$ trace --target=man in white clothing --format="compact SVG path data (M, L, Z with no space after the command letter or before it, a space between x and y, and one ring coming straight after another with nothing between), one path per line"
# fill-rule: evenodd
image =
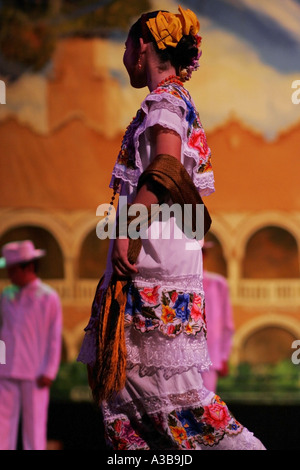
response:
M203 287L205 295L205 309L207 325L207 339L208 349L212 365L208 371L202 374L204 385L207 389L216 392L217 388L218 378L228 374L228 363L232 346L232 339L234 332L234 326L232 309L229 288L226 278L219 274L205 270L205 263L208 249L213 246L213 242L205 242L203 248L204 271L203 272Z
M62 324L62 314L60 300L57 294L52 288L41 281L37 274L36 260L46 254L43 250L37 250L29 239L21 242L12 242L3 246L0 267L6 267L12 284L4 289L0 297L0 339L5 345L6 353L5 364L0 364L0 450L16 450L19 420L22 411L22 433L24 450L45 450L47 441L47 424L50 386L55 378L60 364Z

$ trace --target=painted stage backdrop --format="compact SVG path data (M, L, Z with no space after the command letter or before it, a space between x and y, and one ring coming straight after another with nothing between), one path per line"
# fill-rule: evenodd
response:
M299 91L300 69L300 0L189 0L181 3L183 7L193 9L200 19L203 42L203 53L200 69L188 85L198 106L206 129L211 130L225 122L228 118L235 116L252 129L261 133L268 140L273 139L282 131L300 121ZM40 132L47 132L49 128L47 100L47 82L51 73L51 54L55 50L54 35L48 24L53 25L53 30L61 32L65 36L84 28L86 35L93 33L94 25L80 26L79 19L96 12L110 3L123 4L123 12L127 9L128 1L108 2L103 0L96 2L47 2L64 6L63 15L55 17L61 20L43 23L44 31L31 31L20 13L14 20L16 24L22 26L21 32L16 27L4 37L3 30L0 39L2 50L0 61L0 74L6 83L6 106L0 106L0 116L1 122L9 116L16 117ZM176 12L178 4L171 0L154 0L147 2L131 2L134 6L128 11L125 24L117 17L107 16L108 25L105 29L105 17L101 19L102 37L111 38L104 52L100 45L95 59L99 68L107 67L110 75L119 81L121 91L119 98L119 111L106 130L109 136L121 132L139 105L145 91L138 93L131 89L122 63L125 35L124 31L133 19L130 14L137 16L145 9L165 9ZM11 46L11 38L17 42L15 48L26 49L26 40L32 46L25 58ZM39 53L39 46L42 54L34 63L34 52ZM12 19L8 13L3 19L6 23ZM121 16L122 10L117 9L117 15ZM39 2L27 2L30 6ZM54 10L52 18L59 14ZM39 73L34 73L34 68L39 69ZM3 8L7 2L0 2Z

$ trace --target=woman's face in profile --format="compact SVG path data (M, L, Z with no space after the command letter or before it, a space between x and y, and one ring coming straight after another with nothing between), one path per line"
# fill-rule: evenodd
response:
M135 43L129 35L125 43L125 51L123 57L123 62L129 76L131 85L135 88L141 88L145 87L147 83L145 71L143 66L139 67L140 48L136 47Z

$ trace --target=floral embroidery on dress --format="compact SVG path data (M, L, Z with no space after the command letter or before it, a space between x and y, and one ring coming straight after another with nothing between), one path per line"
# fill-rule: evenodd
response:
M169 337L176 337L179 333L184 333L188 335L195 335L201 331L206 335L205 302L201 293L192 292L194 293L179 292L175 290L170 291L162 288L158 285L151 287L138 288L132 283L129 288L125 312L125 326L133 325L138 330L142 333L148 332L157 329L165 335Z
M202 127L198 128L194 127L189 136L188 145L198 151L199 155L199 165L197 171L199 173L203 173L208 171L212 171L211 157L211 153L210 149L207 144L205 133Z
M158 292L159 286L155 286L154 288L150 287L145 287L142 291L141 289L140 294L143 300L151 304L155 304L158 302L159 294Z
M169 448L185 450L193 449L196 450L207 446L211 447L216 445L227 435L236 435L242 432L244 428L234 417L230 412L226 404L216 394L208 405L193 407L186 409L180 408L167 413L161 411L152 413L144 423L143 417L139 420L136 418L129 420L118 418L114 419L107 427L107 433L106 437L109 443L113 445L115 449L122 450L129 450L146 449L147 445L141 437L147 433L147 441L150 449L155 442L150 440L155 439L157 430L164 431L165 439L168 444Z
M212 171L211 156L211 151L207 144L206 136L200 120L199 114L196 110L191 100L191 98L187 90L181 86L172 83L168 83L158 88L152 93L159 94L167 92L174 96L183 100L187 107L187 112L186 119L188 123L188 146L197 151L199 155L199 162L197 170L197 173L202 173Z
M145 442L136 432L132 427L130 421L126 418L117 418L106 427L105 432L105 438L107 442L116 450L149 450L148 446Z
M243 426L235 419L228 409L227 405L221 400L219 396L215 395L209 405L192 408L186 410L174 411L168 415L168 422L169 428L174 438L180 447L186 449L193 448L197 448L197 444L208 446L216 445L226 435L235 435L239 433L243 430Z

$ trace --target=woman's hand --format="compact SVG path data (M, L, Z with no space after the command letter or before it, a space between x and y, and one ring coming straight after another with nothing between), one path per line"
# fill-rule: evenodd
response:
M172 155L180 161L181 155L181 138L177 133L169 129L166 129L160 126L154 126L151 130L151 137L153 148L153 155L157 155L166 153ZM112 261L114 272L117 275L121 277L130 277L138 272L135 264L131 264L128 259L129 238L119 238L115 239L112 254ZM166 198L166 190L163 188L159 188L158 194L153 193L153 188L149 188L144 184L139 190L132 204L142 204L149 208L153 204L159 203Z
M121 277L129 277L132 275L137 273L138 271L135 265L134 265L129 262L127 252L128 254L129 239L127 238L124 239L120 238L115 238L112 254L112 261L115 274Z

